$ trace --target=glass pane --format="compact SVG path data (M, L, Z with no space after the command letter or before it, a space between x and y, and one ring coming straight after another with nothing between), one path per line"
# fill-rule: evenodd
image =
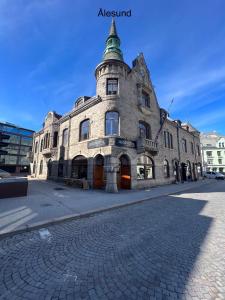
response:
M106 135L118 135L119 123L119 114L116 112L107 112L106 115Z
M144 172L145 174L144 170L144 166L137 166L137 179L144 179Z
M145 169L145 178L148 179L152 179L153 177L153 170L152 166L146 166Z

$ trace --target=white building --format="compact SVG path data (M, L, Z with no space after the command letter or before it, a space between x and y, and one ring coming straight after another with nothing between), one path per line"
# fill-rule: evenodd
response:
M203 171L208 171L225 172L225 136L223 136L214 131L214 132L207 133L203 133L200 135L202 151L203 167Z

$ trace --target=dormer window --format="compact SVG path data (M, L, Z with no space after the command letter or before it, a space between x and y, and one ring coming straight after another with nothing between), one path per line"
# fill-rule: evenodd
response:
M106 94L109 95L113 95L118 93L118 79L116 78L111 78L113 79L108 78L107 81L107 87Z
M150 97L149 96L146 92L142 91L142 105L146 107L150 108Z

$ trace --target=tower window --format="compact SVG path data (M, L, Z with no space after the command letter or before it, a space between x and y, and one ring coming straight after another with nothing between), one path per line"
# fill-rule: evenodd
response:
M112 79L107 79L107 95L113 95L118 93L118 79L116 78Z

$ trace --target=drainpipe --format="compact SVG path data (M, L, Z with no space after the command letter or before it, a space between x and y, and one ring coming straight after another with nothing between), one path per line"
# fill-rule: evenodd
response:
M179 136L179 125L177 122L177 140L178 152L179 166L178 165L179 169L179 177L180 181L182 179L181 174L181 157L180 150L180 146L179 139L180 141Z

